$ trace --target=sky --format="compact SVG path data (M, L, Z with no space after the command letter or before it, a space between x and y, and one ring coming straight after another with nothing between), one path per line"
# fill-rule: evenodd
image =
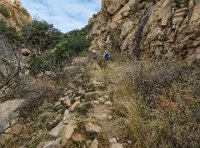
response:
M77 29L83 28L87 24L89 19L93 14L97 13L100 9L101 4L101 0L21 0L21 1L23 5L28 11L32 16L35 19L44 20L51 24L52 24L57 28L63 32L68 32L72 30Z

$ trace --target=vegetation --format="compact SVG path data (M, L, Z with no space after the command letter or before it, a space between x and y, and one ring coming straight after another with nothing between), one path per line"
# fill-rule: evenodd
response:
M48 23L44 21L39 21L35 20L30 24L28 25L23 27L21 33L21 40L23 44L24 42L26 46L30 48L34 49L40 54L49 49L53 49L63 38L63 34L57 29L55 29L53 25Z
M85 33L80 30L77 30L70 32L64 36L64 41L57 45L53 50L49 50L45 52L40 56L33 59L30 64L30 69L35 73L56 68L58 66L62 65L63 62L69 60L71 56L72 56L86 49L90 46L90 41L85 37Z
M99 82L103 82L107 84L107 88L114 91L112 96L116 110L116 113L125 119L125 123L130 133L126 136L134 141L134 147L145 147L143 148L152 147L199 147L200 132L199 115L198 116L200 103L199 98L200 83L199 79L200 69L196 67L187 67L186 65L164 60L159 62L154 62L146 60L137 61L133 61L125 63L121 63L119 60L115 63L109 64L103 69L97 65L92 65L90 75L98 79ZM114 84L108 82L115 82Z
M0 12L5 18L9 18L10 17L9 10L3 6L1 4L0 6Z
M19 36L18 36L15 28L13 27L7 26L6 22L2 21L0 21L0 35L8 39L9 41L13 43L14 42L18 41L19 40Z

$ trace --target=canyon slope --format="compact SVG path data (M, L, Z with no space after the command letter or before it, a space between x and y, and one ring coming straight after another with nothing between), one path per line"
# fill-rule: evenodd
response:
M163 58L167 58L186 61L189 65L199 61L200 57L200 0L182 0L178 1L164 0L154 0L150 1L138 0L103 0L101 9L99 13L93 17L90 21L93 25L92 29L89 35L93 40L93 45L90 49L105 49L119 51L123 53L123 55L130 54L139 57L143 56L148 57L159 59Z
M32 22L32 18L28 12L27 11L22 5L20 1L21 0L1 0L0 3L0 20L6 21L8 24L9 25L16 28L18 30L20 30L20 27L27 24Z

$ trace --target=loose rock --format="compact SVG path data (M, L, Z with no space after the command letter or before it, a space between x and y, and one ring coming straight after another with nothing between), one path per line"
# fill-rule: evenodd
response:
M111 148L124 148L122 144L116 143L115 143L111 145Z
M100 133L101 127L98 126L92 123L87 123L85 126L86 132L99 133Z
M81 102L80 101L76 101L69 109L70 111L74 111L77 106L80 105Z
M52 141L50 142L43 147L44 148L61 148L61 145L58 143L54 141Z
M110 140L109 138L109 143L112 144L117 143L117 139L115 138L111 138Z
M70 120L68 124L64 126L64 129L62 137L62 146L65 146L68 141L71 137L74 132L74 131L77 127L77 125L75 121L71 120L71 122Z
M105 105L110 106L112 106L113 105L111 101L107 101L106 100Z
M96 139L94 140L93 140L90 146L90 148L98 148L98 140Z
M64 125L62 120L57 126L50 131L49 135L53 136L51 137L56 137L57 138L61 132L63 128Z

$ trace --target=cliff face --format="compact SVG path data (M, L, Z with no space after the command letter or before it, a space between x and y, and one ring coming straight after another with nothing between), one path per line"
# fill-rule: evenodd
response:
M31 22L32 22L32 18L28 12L23 7L20 1L21 0L0 0L0 20L2 20L6 21L9 25L17 28L17 30L20 30L20 27Z
M190 64L200 59L200 0L153 0L103 0L102 4L102 8L94 20L94 24L89 36L94 39L92 48L96 49L100 49L104 48L112 50L119 50L123 53L135 55L138 57L141 56L147 56L157 58L172 58L182 60L186 60Z

